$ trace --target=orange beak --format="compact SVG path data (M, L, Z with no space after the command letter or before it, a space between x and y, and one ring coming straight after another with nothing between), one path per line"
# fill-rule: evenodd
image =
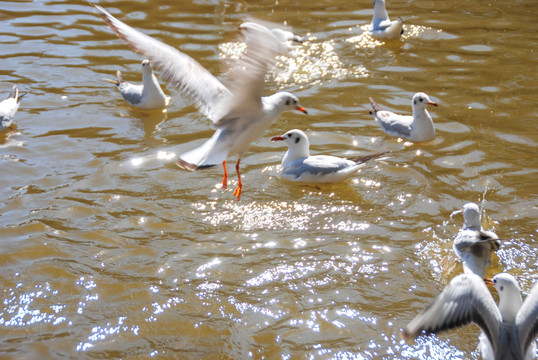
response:
M303 107L302 106L298 106L297 105L296 110L303 112L304 114L308 114L307 110Z
M437 107L438 106L437 103L433 102L426 103L429 105L436 106Z
M270 140L273 141L283 141L284 139L285 138L281 136L278 136L274 137Z
M488 285L494 285L494 281L493 283L492 279L487 278L483 280L485 281L484 282Z

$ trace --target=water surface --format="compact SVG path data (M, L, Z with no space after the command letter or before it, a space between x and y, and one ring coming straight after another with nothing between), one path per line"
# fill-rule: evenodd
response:
M227 190L221 189L221 167L191 173L174 166L175 156L194 147L212 135L210 124L175 88L163 87L174 98L166 113L129 108L114 87L100 79L121 70L128 81L140 81L141 58L129 50L96 15L86 1L35 1L4 1L0 7L0 91L6 95L14 82L27 94L16 117L13 131L0 134L0 283L3 290L0 311L0 352L5 359L111 358L284 359L474 358L479 330L474 326L405 344L398 333L462 269L451 251L452 241L462 222L461 214L450 216L468 200L481 204L484 228L496 231L503 240L488 275L507 270L518 279L525 295L537 279L537 99L535 3L510 1L390 1L387 8L392 16L409 16L405 40L380 43L363 38L361 29L372 19L371 1L218 1L108 1L100 3L119 19L189 54L214 74L222 73L225 53L237 41L236 30L244 14L289 25L309 39L296 58L283 59L266 80L267 95L281 89L297 94L310 115L289 112L282 115L242 159L244 190L240 203L232 198L235 177ZM391 156L368 164L350 182L316 187L291 184L279 179L279 165L286 148L269 140L295 127L310 135L311 153L350 156L392 150ZM384 135L365 109L370 95L386 109L410 114L410 97L420 90L440 104L431 111L437 130L435 141L415 145Z

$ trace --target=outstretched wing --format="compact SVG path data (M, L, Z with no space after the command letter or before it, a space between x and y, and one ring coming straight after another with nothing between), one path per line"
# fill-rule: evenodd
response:
M172 47L148 36L117 19L99 5L92 4L100 16L116 34L122 40L134 51L150 59L154 67L163 72L162 78L173 86L188 95L196 104L202 113L216 123L219 117L217 107L220 100L224 97L230 96L230 92L226 87L195 60Z
M402 334L406 340L414 338L422 332L434 333L463 326L475 322L483 331L495 350L498 346L499 336L501 329L502 317L489 291L481 278L474 274L462 274L455 277L434 301L408 324Z
M270 30L263 26L240 27L244 37L247 46L245 52L230 69L226 74L226 85L234 96L229 100L218 105L222 108L219 109L221 120L216 122L216 126L221 126L230 120L241 116L242 114L259 112L262 107L262 98L266 74L275 64L277 55L284 53L286 49Z
M515 321L518 331L518 337L523 354L526 354L528 348L538 334L538 282L534 284L534 285L517 314Z

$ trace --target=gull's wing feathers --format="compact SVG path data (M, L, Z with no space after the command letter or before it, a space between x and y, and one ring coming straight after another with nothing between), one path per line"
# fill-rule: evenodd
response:
M387 18L377 23L373 30L384 30L388 28L392 25L392 21L388 18Z
M521 307L516 316L515 322L518 333L518 337L523 354L527 353L527 350L538 334L538 282L536 282Z
M220 126L231 119L236 118L241 113L248 113L258 111L262 106L262 98L266 73L275 65L277 55L282 54L285 50L283 46L273 34L273 33L263 26L255 27L247 27L248 34L244 34L247 47L244 54L226 74L226 85L234 95L232 101L221 102L221 106L219 119L215 121L216 126Z
M500 246L500 242L497 235L495 233L488 231L480 231L468 229L459 232L454 241L454 247L459 251L469 251L478 256L481 248L485 249L489 251L488 244L493 251L497 251Z
M15 85L13 85L12 89L7 99L12 98L16 100L18 99L18 97L19 91L17 86Z
M361 156L350 158L347 159L350 160L358 164L361 164L373 159L380 157L390 152L388 151L384 151L386 152L381 152L368 155Z
M355 164L349 160L332 156L326 155L317 155L311 156L303 160L292 163L293 168L295 173L305 172L316 173L329 173L338 171L348 167L354 166Z
M376 103L372 97L369 98L373 111L370 111L370 114L374 115L375 119L381 126L384 131L389 134L397 136L403 135L410 136L412 128L411 129L411 124L414 119L410 116L402 116L389 111L384 110Z
M119 84L119 89L122 96L128 103L132 105L136 105L140 103L142 99L143 87L142 85L137 85L129 83L124 81Z
M502 317L489 291L481 278L474 274L462 274L455 277L434 301L408 324L402 334L405 339L416 338L423 330L427 333L434 333L459 327L474 322L481 328L494 348L497 349L502 321Z
M163 71L163 79L192 98L201 111L213 121L217 121L216 107L222 98L230 95L229 91L223 84L192 58L184 54L172 47L148 36L117 19L97 4L92 4L100 16L116 34L122 40L137 53L141 54L150 59L154 67Z
M382 111L375 113L376 119L381 126L384 131L389 134L395 134L395 136L402 136L400 135L410 136L412 128L411 125L413 118L410 116L403 116L387 111Z
M464 272L471 272L476 274L481 277L485 276L487 267L491 264L491 253L498 250L500 246L500 242L495 232L475 230L467 228L460 230L455 239L453 245L456 255L462 260Z

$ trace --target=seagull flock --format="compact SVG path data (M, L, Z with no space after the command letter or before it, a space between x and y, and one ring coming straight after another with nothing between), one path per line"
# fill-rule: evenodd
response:
M125 81L118 70L116 79L102 79L115 85L128 104L143 109L163 109L171 100L162 90L153 72L153 67L161 71L164 81L181 91L196 104L200 112L211 120L216 130L212 137L200 146L180 155L177 164L180 168L193 171L222 164L224 173L222 184L225 189L228 183L226 160L237 155L236 171L239 182L233 194L239 201L242 191L240 161L250 144L262 136L268 127L285 111L297 111L308 114L296 96L288 92L278 92L269 96L262 96L265 75L275 65L277 55L286 55L293 46L302 45L302 38L287 29L251 21L242 23L239 27L246 44L246 51L228 72L223 84L195 60L172 47L148 36L117 19L99 5L92 4L99 15L112 31L134 51L146 58L142 62L142 85L136 85ZM453 250L462 263L463 273L454 277L434 301L404 327L402 337L409 342L418 336L436 333L474 323L481 328L478 347L484 359L534 359L536 354L535 341L538 330L538 285L534 284L524 302L516 279L508 273L501 273L486 279L486 274L493 253L500 248L501 242L495 233L482 228L480 210L476 204L468 203L463 206L463 226L453 241ZM270 140L285 142L288 148L281 162L281 177L288 181L302 183L333 183L343 181L353 176L367 161L386 156L385 152L350 158L321 155L310 155L309 140L306 134L297 128ZM424 92L417 92L412 99L412 116L406 116L383 110L371 97L371 114L385 133L414 142L427 142L435 138L435 127L426 106L438 106ZM404 32L402 17L391 22L385 7L385 0L374 0L374 15L367 31L372 37L382 39L398 39ZM7 99L0 102L0 131L10 129L21 100L25 94L20 94L18 87L14 85ZM497 306L486 285L494 286L500 301Z

